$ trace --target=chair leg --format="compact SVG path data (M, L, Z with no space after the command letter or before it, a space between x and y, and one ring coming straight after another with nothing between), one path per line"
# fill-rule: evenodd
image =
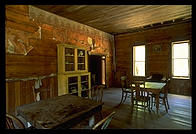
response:
M166 111L168 114L168 111L165 98L164 97L163 102L165 106Z
M148 108L149 112L151 112L150 107L150 99L149 97L148 104Z
M124 92L122 92L122 95L120 103L121 104L123 100L124 96Z
M126 92L125 98L123 102L125 102L125 101L127 97L127 93Z
M151 110L153 106L153 95L151 98Z
M168 97L167 99L166 97L166 102L169 110L169 108Z

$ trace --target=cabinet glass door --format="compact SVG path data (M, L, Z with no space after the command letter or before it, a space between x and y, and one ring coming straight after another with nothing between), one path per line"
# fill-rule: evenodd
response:
M81 95L83 97L88 97L89 95L88 96L89 92L89 80L87 79L89 79L88 75L83 75L85 76L81 76L81 86L82 90Z
M70 48L65 48L65 71L74 71L75 67L74 58L74 49Z
M78 70L85 70L85 50L78 49L77 51L78 63Z
M68 77L68 90L69 94L78 94L78 77L76 76L72 77Z

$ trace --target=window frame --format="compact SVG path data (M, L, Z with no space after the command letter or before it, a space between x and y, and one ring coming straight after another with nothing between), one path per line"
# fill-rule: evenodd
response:
M190 41L189 40L186 40L182 41L176 41L171 43L171 54L172 52L171 59L171 69L172 67L171 73L171 77L177 79L190 79ZM188 76L175 76L174 73L174 60L177 59L178 59L178 58L174 58L174 47L172 47L176 44L181 44L182 43L188 43L188 70ZM187 59L187 58L180 58L181 59Z
M132 50L132 73L133 77L146 77L146 45L144 44L140 44L142 45L133 45ZM135 56L134 52L135 54L134 47L139 47L140 46L144 46L145 50L145 56L144 61L138 61L140 62L144 62L144 76L139 76L135 74L135 58L134 54Z

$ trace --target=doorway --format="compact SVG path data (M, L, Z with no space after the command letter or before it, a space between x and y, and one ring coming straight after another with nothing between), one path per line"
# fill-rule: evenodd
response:
M106 60L104 55L89 55L88 61L89 65L88 67L88 71L91 72L91 86L96 85L101 85L101 84L106 86Z

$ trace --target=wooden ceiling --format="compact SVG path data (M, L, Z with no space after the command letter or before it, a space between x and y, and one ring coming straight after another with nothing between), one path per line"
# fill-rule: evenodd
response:
M123 33L132 32L139 29L151 28L156 26L159 25L163 25L165 24L178 22L190 20L192 19L192 6L190 5L37 5L35 6L46 11L51 12L58 15L75 21L92 27L111 34L118 34Z

